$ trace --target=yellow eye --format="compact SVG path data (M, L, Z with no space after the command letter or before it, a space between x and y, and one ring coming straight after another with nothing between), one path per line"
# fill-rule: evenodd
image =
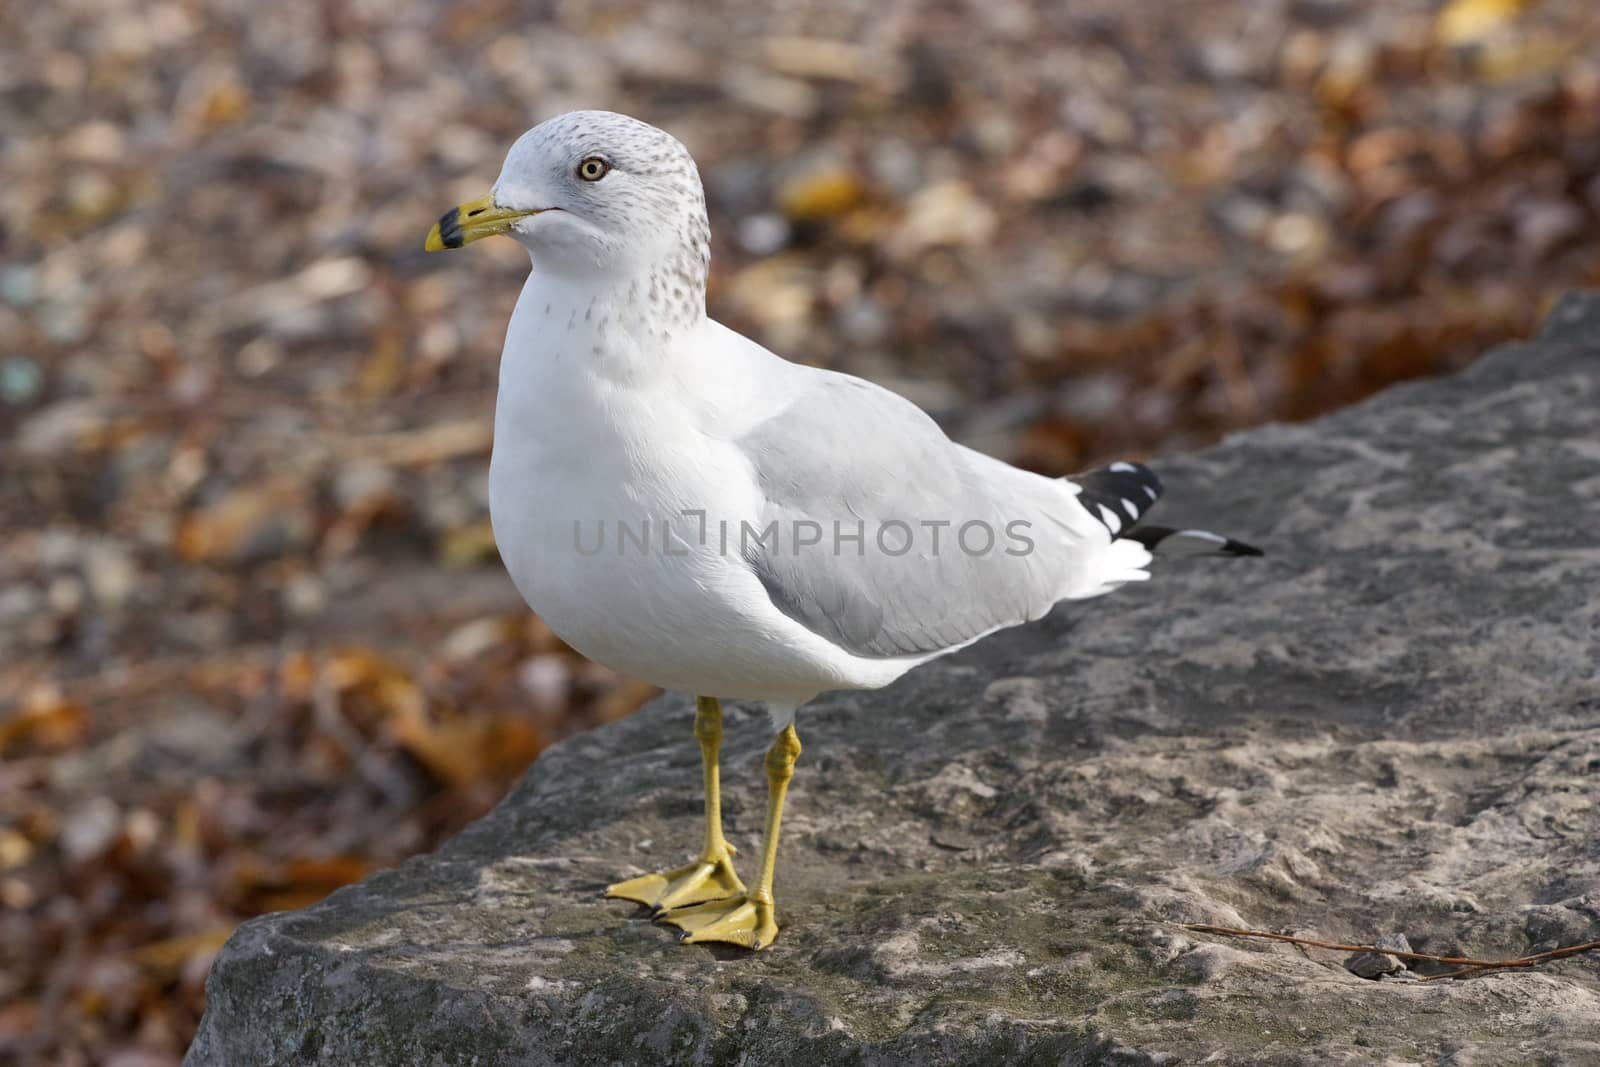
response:
M588 157L579 163L577 170L577 176L582 180L590 182L598 181L606 175L611 168L605 160L599 157Z

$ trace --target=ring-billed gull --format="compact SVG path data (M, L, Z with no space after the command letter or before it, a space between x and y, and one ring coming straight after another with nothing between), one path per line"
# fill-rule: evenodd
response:
M1215 534L1140 524L1161 488L1148 468L1123 462L1072 480L1041 477L953 443L925 413L892 392L852 376L788 362L705 315L710 232L701 180L688 150L664 131L620 114L585 110L550 119L516 140L489 195L447 211L426 239L432 252L502 233L526 246L533 264L510 322L502 356L489 487L493 529L508 570L527 603L573 648L607 667L698 696L694 730L704 756L705 838L700 856L684 867L613 884L606 894L644 903L694 941L720 941L760 949L775 938L773 876L784 796L800 749L794 709L826 690L880 688L914 667L1000 629L1037 619L1061 600L1096 596L1145 577L1153 549L1252 556L1257 550ZM753 892L736 875L721 823L718 772L722 698L766 702L778 734L765 759L769 796L763 857Z

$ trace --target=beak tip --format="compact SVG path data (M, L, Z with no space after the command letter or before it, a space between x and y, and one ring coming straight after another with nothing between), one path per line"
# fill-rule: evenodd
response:
M435 224L429 232L425 240L424 248L426 252L436 252L445 250L446 246L443 241L440 226Z

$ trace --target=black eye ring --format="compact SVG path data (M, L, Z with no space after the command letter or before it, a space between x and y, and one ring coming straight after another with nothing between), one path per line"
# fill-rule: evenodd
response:
M606 175L611 168L607 161L597 156L592 156L586 158L579 163L576 169L577 176L584 181L593 182L598 181Z

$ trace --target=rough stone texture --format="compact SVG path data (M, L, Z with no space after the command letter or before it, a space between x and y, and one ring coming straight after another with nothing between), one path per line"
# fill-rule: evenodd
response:
M1592 815L1600 720L1600 297L1563 302L1540 341L1496 351L1459 376L1405 386L1315 424L1271 427L1158 466L1174 490L1164 514L1214 523L1269 548L1267 560L1174 563L1154 582L989 640L878 693L831 696L800 715L805 751L793 784L779 873L780 941L762 954L684 946L629 904L595 899L608 879L683 861L699 843L699 778L687 700L675 697L546 752L510 798L439 852L370 878L308 909L246 923L221 953L208 985L209 1009L187 1064L917 1064L1600 1063L1600 958L1456 982L1417 983L1414 971L1367 981L1345 970L1340 954L1185 933L1172 923L1197 920L1357 941L1402 934L1419 951L1513 956L1600 936L1600 845ZM723 771L729 827L749 877L760 831L765 716L732 712Z
M1353 954L1344 961L1345 969L1362 978L1375 979L1385 975L1399 973L1407 968L1406 961L1387 952L1366 951ZM1404 934L1389 934L1373 940L1376 947L1407 953L1414 951Z

